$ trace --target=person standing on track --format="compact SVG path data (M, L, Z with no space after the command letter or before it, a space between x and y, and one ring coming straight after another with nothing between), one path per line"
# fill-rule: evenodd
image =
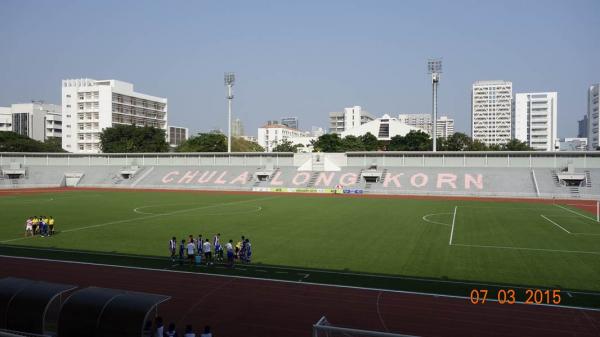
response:
M172 237L171 241L170 239L169 242L169 249L171 256L171 260L173 264L175 262L177 245L176 237Z
M181 267L183 264L184 259L185 245L185 241L186 240L182 239L179 248L179 263Z

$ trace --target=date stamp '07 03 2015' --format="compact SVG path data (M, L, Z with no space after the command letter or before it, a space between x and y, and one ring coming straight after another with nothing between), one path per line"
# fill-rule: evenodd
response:
M486 289L472 289L470 293L470 303L475 305L488 303L488 298L493 299L493 302L500 304L513 304L517 302L517 297L522 298L518 295L524 295L525 300L521 303L528 304L553 304L557 305L561 303L561 295L559 289L521 289L517 290L513 289L500 289L493 291Z

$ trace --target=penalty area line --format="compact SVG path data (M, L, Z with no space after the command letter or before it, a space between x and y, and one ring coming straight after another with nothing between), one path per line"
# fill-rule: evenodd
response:
M451 228L451 232L449 242L450 247L452 245L453 235L455 225L455 221L457 210L457 206L455 206L453 216L452 224Z
M540 216L548 221L558 227L564 231L569 234L574 234L572 233L566 229L544 215L542 214L540 214Z

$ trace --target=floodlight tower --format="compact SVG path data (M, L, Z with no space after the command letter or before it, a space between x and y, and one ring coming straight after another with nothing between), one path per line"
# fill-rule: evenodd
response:
M427 66L428 68L428 73L431 74L432 86L432 109L433 119L432 132L433 144L432 151L436 153L437 147L437 91L438 85L442 71L442 62L441 58L433 58L428 60Z
M227 98L228 102L228 151L230 154L231 150L231 119L232 105L232 101L234 97L232 92L232 88L234 84L235 80L235 74L232 72L226 72L224 75L224 84L227 86L228 90L228 94Z

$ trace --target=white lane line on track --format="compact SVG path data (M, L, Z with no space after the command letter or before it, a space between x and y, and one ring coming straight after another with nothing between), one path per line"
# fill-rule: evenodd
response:
M239 204L257 201L272 199L277 198L277 196L270 196L272 197L258 198L238 201L216 204L194 208L181 210L165 213L149 215L140 217L132 218L121 220L112 221L104 223L70 229L60 231L60 233L65 233L89 229L102 227L110 225L132 222L133 221L145 220L159 217L164 216L174 215L193 211L198 210L230 205ZM0 243L5 243L17 241L26 239L34 237L20 237L11 239L0 241Z
M380 301L382 293L381 290L378 294L376 304L376 308L378 317L381 324L385 331L385 332L389 332L389 330L386 325L381 314L380 309Z
M297 281L282 280L245 276L229 275L187 271L172 270L168 269L165 270L141 267L124 266L96 263L61 260L56 260L41 258L23 257L3 255L0 254L0 258L18 259L36 261L40 261L60 263L71 264L97 266L102 267L117 268L146 271L155 272L160 272L179 273L189 275L199 275L203 276L254 280L281 283L296 284L301 283ZM363 287L331 284L307 282L301 282L308 285L333 288L355 289L369 291L376 291L392 293L416 295L435 297L449 298L465 300L469 300L469 296L463 296L440 294L388 289ZM600 308L592 308L569 306L550 304L527 304L517 301L517 304L529 306L541 306L554 308L569 309L600 312ZM488 298L487 300L493 302L498 302L498 299ZM242 268L235 268L239 270ZM593 295L598 294L589 293Z

